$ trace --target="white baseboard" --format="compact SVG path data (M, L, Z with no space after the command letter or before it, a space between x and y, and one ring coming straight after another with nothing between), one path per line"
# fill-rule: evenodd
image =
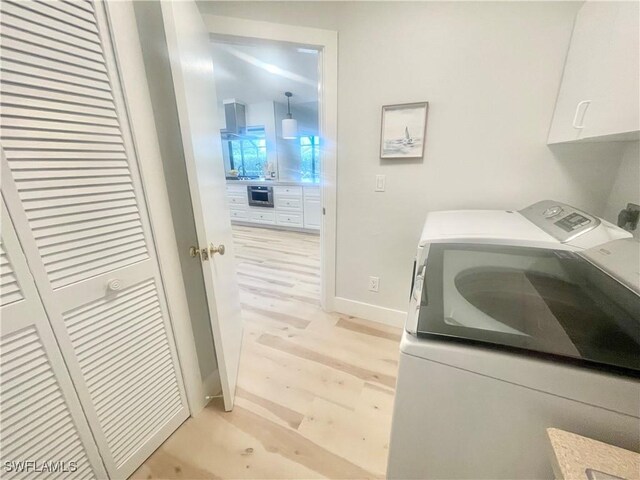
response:
M341 297L335 297L333 300L333 307L336 312L397 327L402 327L406 319L406 312L348 299Z

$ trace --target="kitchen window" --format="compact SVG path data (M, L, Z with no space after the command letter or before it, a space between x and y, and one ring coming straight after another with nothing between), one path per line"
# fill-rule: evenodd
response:
M248 127L246 135L234 135L223 139L223 146L229 162L225 162L228 169L227 174L232 170L237 170L239 176L244 177L252 177L259 178L264 176L265 169L267 162L267 150L265 130L264 127Z
M304 135L299 137L300 152L301 160L301 179L308 182L319 183L320 177L320 165L319 167L320 150L319 137L312 135Z

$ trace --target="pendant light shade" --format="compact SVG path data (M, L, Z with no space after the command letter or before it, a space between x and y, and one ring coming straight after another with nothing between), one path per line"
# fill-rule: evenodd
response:
M293 139L297 138L297 132L298 128L297 124L297 120L290 118L286 118L282 120L282 135L284 139Z
M288 111L286 117L282 121L282 137L285 139L296 139L298 135L298 129L297 120L293 119L290 109L290 98L293 94L290 92L285 92L285 96L287 97L287 101Z

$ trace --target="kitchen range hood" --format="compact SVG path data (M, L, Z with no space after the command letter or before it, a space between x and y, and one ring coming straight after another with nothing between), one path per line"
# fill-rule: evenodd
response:
M246 114L245 105L239 102L235 99L227 99L223 101L225 119L226 123L226 128L221 130L222 138L227 138L246 134Z

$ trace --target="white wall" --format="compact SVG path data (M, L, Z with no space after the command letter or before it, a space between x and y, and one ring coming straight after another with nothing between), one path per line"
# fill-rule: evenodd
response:
M615 224L617 220L618 213L627 206L628 203L634 203L640 205L640 144L638 141L627 143L617 176L612 187L611 192L607 200L604 212L604 218ZM636 238L640 238L640 227L633 232Z
M200 9L209 13L339 30L339 47L337 296L398 310L406 310L413 254L426 212L439 209L480 208L518 209L543 198L554 198L601 215L625 145L599 144L561 146L550 149L546 142L576 12L581 3L562 2L337 2L328 7L325 2L203 2ZM424 161L380 161L379 154L381 105L429 100L430 108ZM374 193L375 174L387 175L387 192ZM367 292L367 276L380 276L380 293Z

